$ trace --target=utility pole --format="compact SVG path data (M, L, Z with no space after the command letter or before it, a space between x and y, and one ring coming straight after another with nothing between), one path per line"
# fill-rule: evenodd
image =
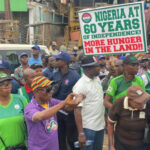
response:
M12 14L10 10L10 0L5 0L5 20L11 20L12 18Z

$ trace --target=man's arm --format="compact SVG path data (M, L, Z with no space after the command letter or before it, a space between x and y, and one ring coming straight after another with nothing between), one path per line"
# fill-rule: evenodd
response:
M109 109L112 107L112 103L111 105L110 100L113 98L107 94L106 93L104 100L104 106Z
M76 107L74 111L76 124L78 130L79 136L78 134L79 147L85 147L86 137L84 133L82 122L82 117L81 113L82 107L77 107L77 109Z
M108 132L108 136L110 144L110 150L115 150L114 145L114 123L111 123L108 119L108 121L107 124L108 122L107 128Z

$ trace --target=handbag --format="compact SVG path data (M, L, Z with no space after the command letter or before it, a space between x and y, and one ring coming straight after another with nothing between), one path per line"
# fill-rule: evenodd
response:
M5 150L27 150L27 147L24 145L15 146L11 146L7 147L4 141L0 135L0 139L5 148Z

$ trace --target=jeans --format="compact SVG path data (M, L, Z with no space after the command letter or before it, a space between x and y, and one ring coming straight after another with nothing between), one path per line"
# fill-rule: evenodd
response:
M87 147L79 149L82 150L102 150L103 149L103 145L104 133L104 129L97 131L92 130L90 129L84 128L84 132L86 136L86 140L93 140L94 142L94 143Z

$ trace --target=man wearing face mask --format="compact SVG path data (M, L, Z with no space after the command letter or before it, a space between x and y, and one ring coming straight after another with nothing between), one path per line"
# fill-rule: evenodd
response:
M40 55L40 51L41 51L39 46L37 45L36 45L32 47L32 57L29 58L28 64L31 66L31 65L36 63L37 64L41 64L42 66L42 61Z

